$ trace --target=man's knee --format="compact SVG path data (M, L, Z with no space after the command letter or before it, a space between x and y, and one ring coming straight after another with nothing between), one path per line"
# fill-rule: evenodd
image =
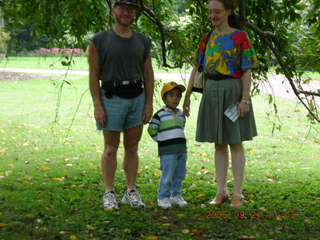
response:
M106 145L103 153L103 157L104 159L109 158L115 157L117 153L118 147L119 146Z
M126 154L135 155L137 154L138 150L138 142L134 143L128 144L124 144L124 149L126 153Z

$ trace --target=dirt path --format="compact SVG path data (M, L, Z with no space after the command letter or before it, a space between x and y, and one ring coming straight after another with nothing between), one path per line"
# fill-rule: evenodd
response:
M52 78L58 75L65 75L67 70L35 69L30 69L8 68L0 68L0 80L10 81L17 80L44 79ZM288 99L293 100L298 100L290 86L287 80L281 75L269 74L268 77L268 83L260 83L260 89L263 93L268 94L272 94L279 97ZM166 81L170 80L179 81L187 81L189 78L189 74L169 73L155 73L156 79L160 79ZM316 91L320 89L320 81L312 81L309 83L303 85L304 90L309 91ZM67 74L76 75L88 76L88 71L70 70ZM320 104L320 98L319 101Z

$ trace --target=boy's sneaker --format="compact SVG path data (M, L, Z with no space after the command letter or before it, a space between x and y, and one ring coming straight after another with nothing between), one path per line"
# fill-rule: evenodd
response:
M171 202L169 198L162 198L164 199L160 199L156 200L158 201L158 206L164 209L166 209L171 208L172 204L171 206Z
M103 206L105 210L119 209L115 194L113 191L108 191L110 192L105 192L103 198Z
M145 205L142 201L139 192L136 190L131 190L130 192L126 191L121 201L123 203L129 204L133 207L140 208L140 207L144 207Z
M170 197L170 200L171 204L176 205L178 205L180 207L185 207L188 203L184 200L182 196L173 196L175 197Z

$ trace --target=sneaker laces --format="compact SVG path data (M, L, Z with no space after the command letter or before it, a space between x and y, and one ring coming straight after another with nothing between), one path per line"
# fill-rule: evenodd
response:
M117 204L116 199L114 192L110 191L111 192L107 192L105 193L103 198L104 200L105 205L106 205L110 206L115 205Z
M140 204L142 202L141 198L139 194L136 190L131 190L131 191L127 193L128 198L134 203L136 203Z

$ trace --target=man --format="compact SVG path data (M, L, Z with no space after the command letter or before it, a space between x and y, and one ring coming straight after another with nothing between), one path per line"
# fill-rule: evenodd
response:
M124 155L124 168L126 176L127 185L127 189L122 199L121 203L127 203L134 207L143 207L144 205L136 188L136 179L138 168L138 144L142 135L143 123L147 123L151 118L153 110L152 108L153 100L154 76L150 53L151 43L150 39L141 34L136 32L131 29L131 25L135 18L138 7L137 0L116 0L112 9L112 13L115 19L115 23L111 29L97 34L91 39L88 50L89 74L89 85L94 107L94 114L98 129L103 130L104 140L104 151L102 155L101 163L103 179L105 184L105 193L103 197L103 205L105 209L118 209L118 203L116 199L114 187L114 179L117 166L117 152L120 140L120 133L123 132ZM103 83L101 89L99 80Z

